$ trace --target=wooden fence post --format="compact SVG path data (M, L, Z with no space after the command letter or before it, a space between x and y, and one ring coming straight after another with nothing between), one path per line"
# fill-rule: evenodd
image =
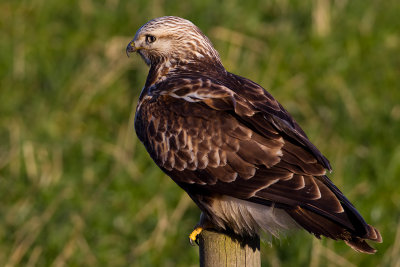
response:
M232 266L255 267L261 267L260 250L260 240L258 237L253 239L244 240L238 237L222 233L212 232L214 231L203 230L199 237L200 267L228 267Z

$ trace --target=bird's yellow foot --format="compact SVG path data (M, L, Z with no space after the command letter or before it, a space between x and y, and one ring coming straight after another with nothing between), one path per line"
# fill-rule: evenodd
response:
M203 230L203 228L199 226L197 226L192 232L189 236L190 241L191 245L195 245L192 243L195 242L198 246L198 236Z

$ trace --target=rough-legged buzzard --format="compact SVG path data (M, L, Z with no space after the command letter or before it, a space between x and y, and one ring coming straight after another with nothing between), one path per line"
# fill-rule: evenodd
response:
M136 51L150 67L149 73L136 110L135 127L138 136L157 165L181 187L185 190L202 211L201 227L207 225L219 230L228 229L242 236L257 236L261 231L276 235L282 230L301 227L318 237L322 235L337 240L343 240L355 250L366 253L377 252L364 240L382 241L379 231L367 223L348 200L326 175L326 170L332 170L329 162L309 140L304 132L286 110L266 91L259 85L249 80L226 71L217 52L208 38L190 21L177 17L168 16L151 20L140 28L126 49L128 54ZM190 237L195 240L197 231Z

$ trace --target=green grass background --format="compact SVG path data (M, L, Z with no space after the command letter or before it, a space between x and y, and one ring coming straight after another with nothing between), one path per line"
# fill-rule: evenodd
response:
M193 21L211 38L228 70L254 80L266 88L290 111L312 140L331 161L334 171L330 176L360 211L368 222L380 229L385 243L374 245L380 251L374 256L358 254L342 243L324 239L319 241L303 231L262 246L262 266L400 266L400 33L400 6L398 1L324 0L271 1L207 0L186 1L140 0L54 0L8 1L2 0L0 7L0 266L198 266L198 250L188 244L188 235L198 220L199 211L183 192L152 163L133 131L133 116L137 99L149 70L138 56L126 57L125 48L139 27L152 18L165 15L177 15Z

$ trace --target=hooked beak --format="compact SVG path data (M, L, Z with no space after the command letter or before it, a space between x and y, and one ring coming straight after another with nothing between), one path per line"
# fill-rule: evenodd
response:
M130 41L126 48L126 53L129 58L130 53L136 52L144 48L145 47L137 47L136 48L135 43L133 39L131 42Z
M135 46L135 44L133 40L130 42L129 43L126 48L126 53L129 58L130 53L135 52L138 50Z

